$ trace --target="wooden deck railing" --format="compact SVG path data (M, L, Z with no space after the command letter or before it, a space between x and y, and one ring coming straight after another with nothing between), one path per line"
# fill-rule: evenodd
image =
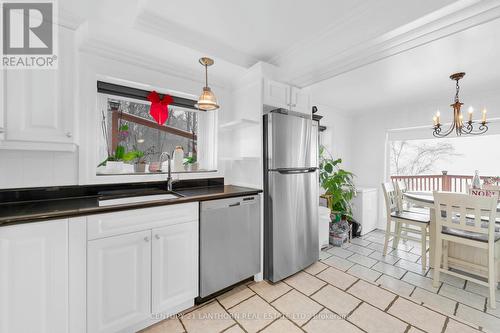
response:
M440 191L463 192L463 193L467 192L467 185L471 185L473 176L463 175L449 175L444 173L440 175L428 175L406 176L391 176L391 181L404 181L408 191ZM493 178L489 176L481 176L481 180Z

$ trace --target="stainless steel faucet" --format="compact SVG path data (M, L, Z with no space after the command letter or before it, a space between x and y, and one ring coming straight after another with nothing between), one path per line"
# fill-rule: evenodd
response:
M160 156L160 165L162 164L163 160L163 159L166 155L167 161L167 166L168 164L167 171L167 189L168 191L172 191L172 185L171 168L171 156L169 153L165 152L163 152Z

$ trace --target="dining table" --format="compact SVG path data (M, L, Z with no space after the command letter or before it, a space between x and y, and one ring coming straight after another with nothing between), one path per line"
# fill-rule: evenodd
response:
M448 249L449 267L483 276L487 276L488 255L486 250L473 247L458 243L449 242ZM409 192L403 194L405 201L416 207L428 208L430 210L429 243L429 264L431 268L434 267L435 236L437 232L436 227L436 217L434 199L432 192ZM500 280L500 264L497 268L497 279ZM496 246L496 256L500 256L500 246ZM500 204L497 208L498 215L500 218ZM496 222L498 224L500 221L498 218Z

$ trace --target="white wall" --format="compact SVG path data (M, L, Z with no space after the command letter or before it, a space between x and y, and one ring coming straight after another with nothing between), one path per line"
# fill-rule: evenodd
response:
M44 151L36 150L0 149L0 188L7 188L49 186L120 182L159 180L165 180L165 175L143 176L121 176L95 177L95 157L97 150L95 137L101 134L98 123L92 120L98 116L96 80L112 81L116 79L126 80L114 82L127 86L127 81L154 86L160 90L172 90L197 96L201 91L203 84L203 67L199 67L199 77L191 77L191 74L185 74L179 67L175 73L166 71L163 67L157 66L158 70L152 70L150 63L143 59L132 62L129 54L117 51L116 54L107 52L104 56L100 56L100 46L92 43L92 48L88 46L82 51L78 49L74 49L75 67L73 74L78 77L76 85L72 87L75 98L75 109L69 109L64 112L74 112L76 120L74 136L77 149L73 151L52 151L46 147ZM217 118L223 118L225 113L230 112L229 108L231 97L222 86L212 83L212 88L218 97L221 109L217 111ZM224 163L218 162L218 172L206 173L181 174L176 178L202 178L223 176ZM141 62L148 63L147 67L142 67ZM218 156L217 148L213 153ZM79 38L77 33L75 39ZM142 90L146 88L139 86Z
M333 158L342 158L342 168L348 170L352 169L353 164L352 143L350 139L352 132L352 117L347 115L346 113L330 106L319 104L312 104L318 107L318 114L324 117L320 120L320 124L327 127L327 129L321 133L321 144L325 146L328 151L332 154Z
M28 150L0 150L0 188L32 187L75 184L78 176L77 153L73 152L30 151Z
M379 213L379 228L385 229L385 210L383 204L383 195L381 191L381 183L388 179L387 166L387 157L386 148L388 132L394 129L421 127L420 129L403 131L397 134L400 138L405 134L407 139L428 137L432 139L432 117L436 110L437 103L433 101L422 101L421 103L388 107L383 110L374 109L353 117L353 132L348 138L352 143L352 170L357 175L356 182L358 186L373 187L378 189ZM462 99L473 105L488 107L488 119L500 118L500 109L494 107L500 103L500 96L486 92L473 96L467 96ZM440 108L443 122L451 121L453 111L445 104ZM498 133L500 122L492 122L489 133ZM475 120L479 117L479 112L475 113Z

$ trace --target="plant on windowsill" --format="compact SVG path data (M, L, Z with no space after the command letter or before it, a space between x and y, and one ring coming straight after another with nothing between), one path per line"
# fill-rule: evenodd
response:
M184 157L183 164L186 171L192 171L197 170L197 161L195 156L189 156L185 158Z
M320 148L320 183L325 192L324 196L327 200L329 210L330 208L332 222L337 222L341 220L348 220L352 219L352 207L351 203L356 193L356 189L354 183L354 174L341 168L342 159L333 159L330 153L322 145Z
M138 150L135 146L134 148L136 149L132 151L125 154L125 159L131 160L135 160L134 167L134 171L137 172L142 173L146 171L147 160L149 156L154 155L154 146L153 146L144 151Z
M97 167L105 166L108 173L122 173L124 166L124 162L130 162L143 156L144 156L144 152L138 150L134 150L127 152L125 146L120 143L127 141L130 135L129 125L125 123L121 123L121 118L117 136L119 141L115 149L114 153L110 153L109 142L108 144L107 135L106 122L104 112L103 114L102 124L103 134L106 139L106 143L108 151L108 155L106 159L101 162Z

